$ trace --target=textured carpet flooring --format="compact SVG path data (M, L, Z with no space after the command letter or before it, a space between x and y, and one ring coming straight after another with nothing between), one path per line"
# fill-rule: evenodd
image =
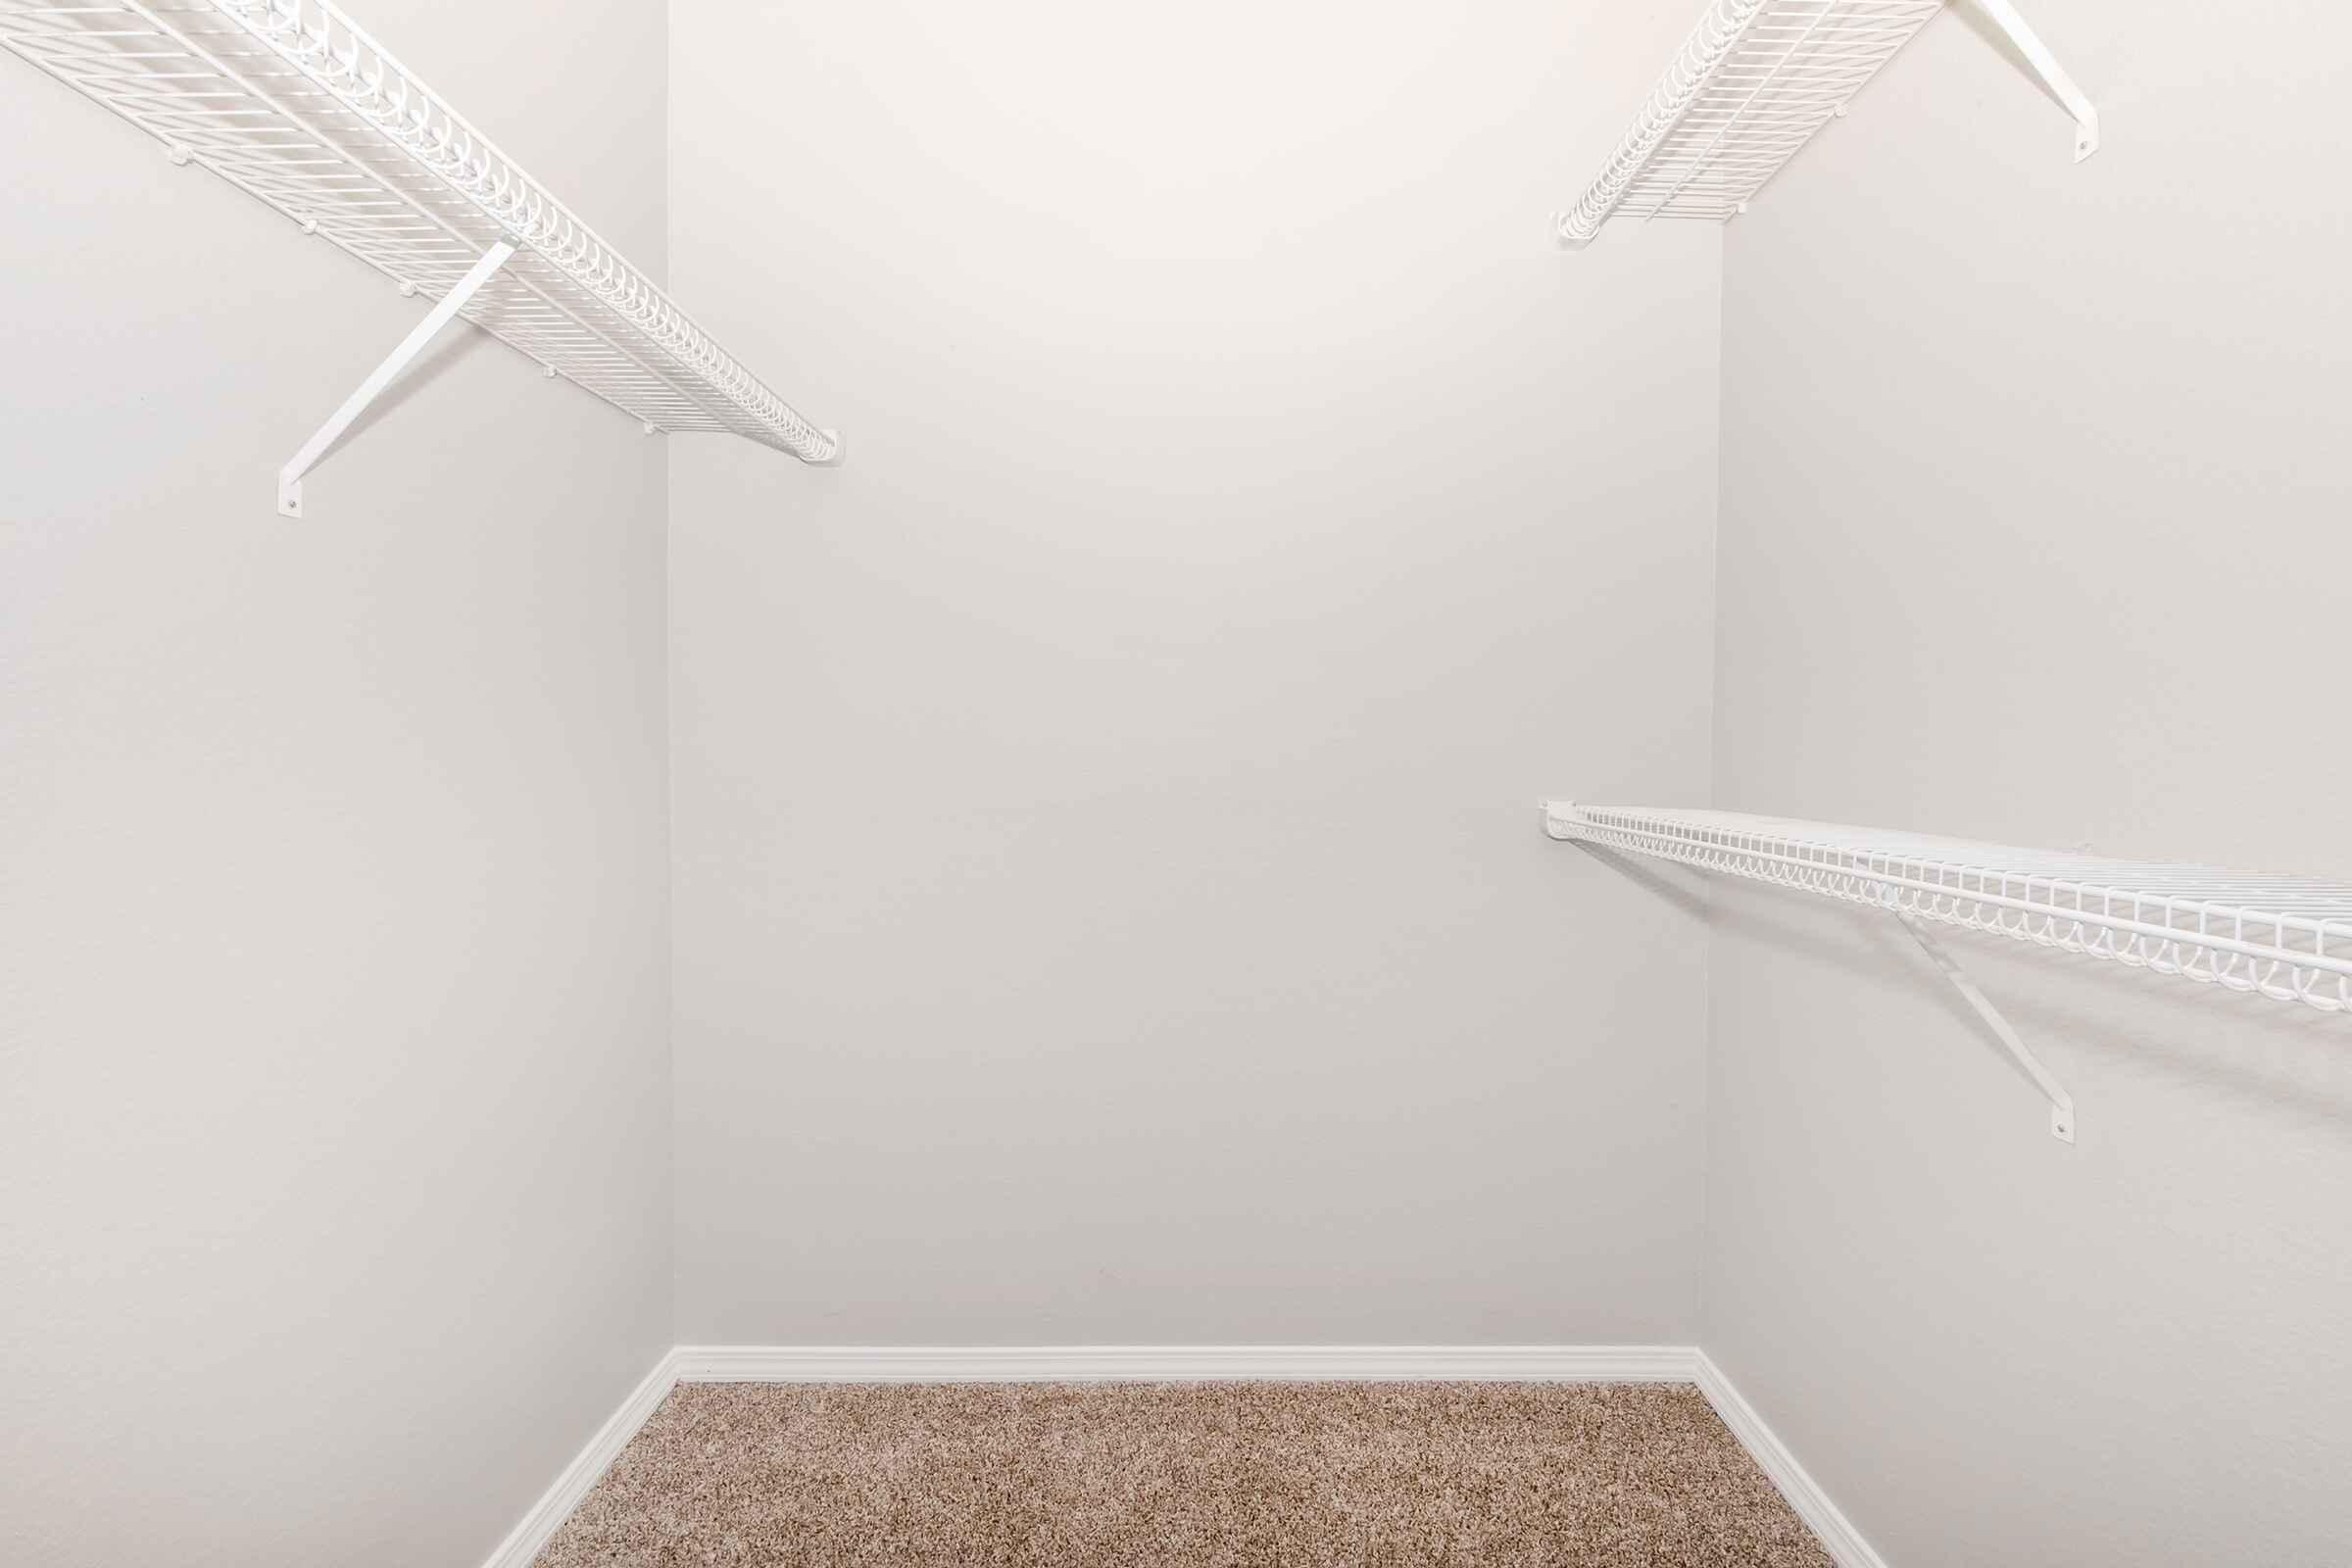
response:
M1684 1385L1439 1384L945 1385L684 1385L676 1388L537 1560L540 1568L698 1565L890 1565L899 1568L1101 1568L1130 1565L1609 1565L1827 1568L1829 1558L1694 1390Z

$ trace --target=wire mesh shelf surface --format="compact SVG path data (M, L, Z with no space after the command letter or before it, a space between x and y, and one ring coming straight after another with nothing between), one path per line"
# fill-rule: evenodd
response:
M838 438L806 419L723 350L662 292L333 7L317 0L108 0L77 3L0 0L0 44L157 137L176 163L202 165L416 292L438 299L460 283L494 244L513 243L519 250L459 314L655 428L731 431L817 464L837 458Z
M1723 811L1590 806L1555 801L1545 807L1549 835L1864 904L1911 916L1996 934L2334 1012L2352 1011L2352 882L2230 870L2187 863L2147 862Z
M1711 0L1708 10L1668 67L1600 173L1558 222L1562 240L1578 248L1591 241L1613 214L1724 220L1733 215L1942 7L1942 0Z

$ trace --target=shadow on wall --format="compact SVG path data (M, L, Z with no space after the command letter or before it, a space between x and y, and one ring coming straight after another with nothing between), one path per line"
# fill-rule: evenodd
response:
M2342 1017L2173 976L2153 975L2116 962L1978 933L1948 931L1952 951L2034 1050L2067 1081L2072 1066L2095 1075L2125 1069L2228 1098L2245 1105L2352 1135L2352 1057L2343 1050ZM1928 1000L2031 1094L2035 1093L1972 1011L1888 914L1879 911L1766 887L1731 885L1707 903L1714 932L1836 973L1841 981L1859 986L1899 987ZM1820 924L1788 918L1792 903L1851 933L1851 942L1826 941ZM1665 891L1658 879L1638 877L1646 890Z
M1664 900L1682 913L1695 917L1704 917L1712 906L1703 873L1682 867L1661 868L1660 863L1639 859L1603 846L1578 843L1558 847L1579 852L1602 863L1634 884L1643 896Z

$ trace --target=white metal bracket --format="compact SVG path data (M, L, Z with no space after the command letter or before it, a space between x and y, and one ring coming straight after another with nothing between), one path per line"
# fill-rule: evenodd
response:
M2082 162L2097 150L2099 143L2098 112L2054 56L2025 21L2010 0L1973 0L1980 10L2001 29L2050 93L2064 106L2078 123L2074 161Z
M279 471L276 509L284 516L301 517L302 477L433 338L514 253L515 246L502 241L493 245L310 438Z
M2070 1095L2032 1052L2001 1013L1917 916L1899 910L1897 917L1920 946L1989 1027L2012 1057L2050 1101L2050 1130L2053 1136L2071 1145L2075 1142L2075 1108Z

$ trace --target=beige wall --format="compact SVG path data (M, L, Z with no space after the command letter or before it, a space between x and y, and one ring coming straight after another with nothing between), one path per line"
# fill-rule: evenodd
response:
M673 248L681 293L847 432L849 465L808 488L749 446L680 450L671 483L680 1337L745 1343L1687 1342L1695 1328L1703 996L1668 953L1701 940L1692 912L1571 881L1541 839L1535 800L1570 786L1687 799L1706 788L1719 236L1690 227L1572 260L1551 249L1547 220L1689 23L1677 8L1299 4L758 7L687 0L672 7Z
M2352 359L2352 242L2340 165L2351 33L2339 7L2037 0L2030 13L2104 111L2106 149L2074 167L2065 118L1953 8L1727 232L1716 802L1727 807L2155 857L2352 874L2344 583L2352 573L2352 493L2341 459ZM2080 1146L2051 1140L2040 1102L1886 920L1725 888L1714 949L1706 1346L1892 1564L2336 1563L2352 1540L2351 1271L2342 1229L2352 1192L2352 1025L1981 938L1951 944L2077 1098Z
M494 342L453 335L423 380L313 473L302 523L274 514L273 471L419 314L387 282L15 60L0 60L0 1559L14 1564L469 1565L481 1560L669 1343L662 442ZM369 1L367 24L625 249L658 264L662 248L662 11ZM560 52L533 40L561 20Z
M2316 6L2034 8L2107 114L2108 148L2078 170L2063 120L1955 7L1733 229L1628 225L1567 259L1544 226L1682 33L1686 8L1255 6L794 7L612 5L540 51L541 9L376 3L367 22L634 257L662 254L664 70L675 286L700 318L850 441L850 466L819 474L744 442L658 442L494 344L453 338L424 384L318 470L301 525L270 512L270 471L416 315L384 283L10 61L0 161L8 363L0 383L0 1204L1 1542L36 1562L469 1563L490 1547L674 1335L665 723L675 799L675 1338L745 1343L1705 1342L1890 1563L2329 1561L2347 1537L2352 1089L2340 1022L1967 938L1954 945L2077 1094L2074 1149L1900 935L1866 917L1718 886L1711 945L1694 895L1544 846L1537 795L1695 801L2092 848L2352 871L2342 819L2341 438L2352 243L2329 180L2345 38Z

